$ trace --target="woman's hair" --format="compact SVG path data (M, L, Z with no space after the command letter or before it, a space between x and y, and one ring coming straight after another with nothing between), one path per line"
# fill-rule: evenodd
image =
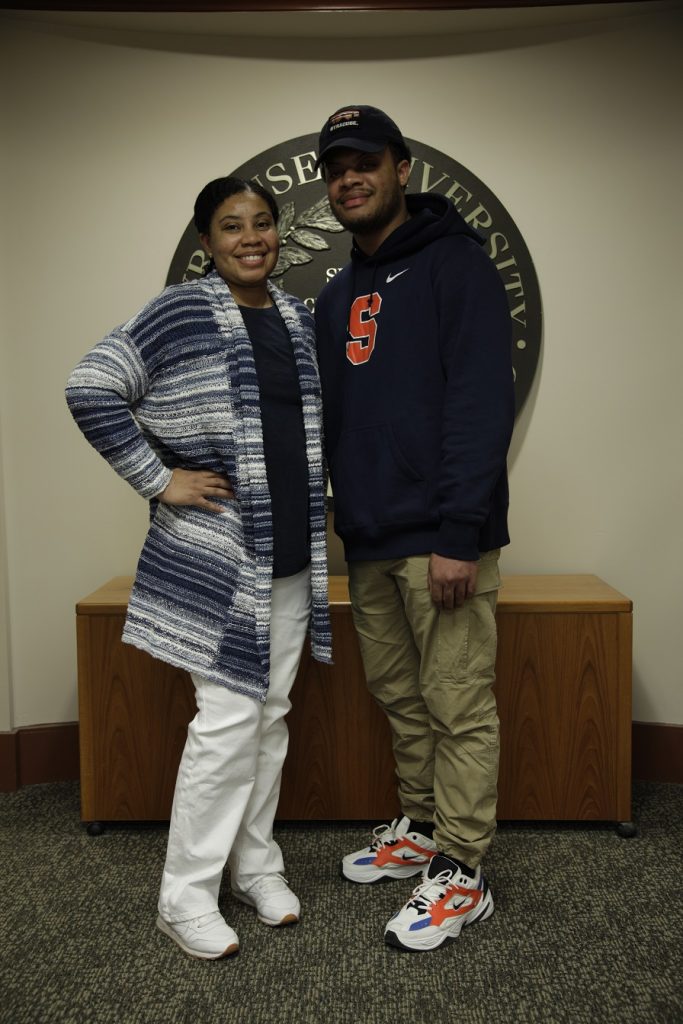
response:
M250 193L260 196L267 203L276 225L279 217L278 206L273 196L257 182L230 176L215 179L207 184L200 192L195 202L194 209L194 226L199 234L208 234L213 214L223 201L231 196L243 193Z

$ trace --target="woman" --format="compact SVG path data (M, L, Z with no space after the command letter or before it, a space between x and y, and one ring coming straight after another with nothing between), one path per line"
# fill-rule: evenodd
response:
M228 862L234 896L255 908L259 920L273 926L297 921L300 904L285 882L282 853L271 835L287 742L288 698L309 624L314 657L331 661L327 606L326 531L320 395L312 319L306 307L268 282L278 258L277 205L259 184L229 177L212 180L197 197L193 220L210 263L205 278L167 288L86 355L70 376L66 394L71 413L89 441L151 505L151 525L140 557L122 639L191 674L199 712L190 724L177 778L159 904L158 927L191 956L214 960L238 952L239 940L217 909L222 870Z

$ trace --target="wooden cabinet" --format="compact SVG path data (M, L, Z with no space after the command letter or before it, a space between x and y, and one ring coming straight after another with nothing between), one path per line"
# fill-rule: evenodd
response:
M628 822L631 815L632 642L632 602L594 576L522 576L505 578L498 609L497 699L501 729L498 818L502 820L609 820Z
M501 728L498 818L502 820L598 820L628 822L631 812L631 601L594 576L504 576L498 604L497 696ZM132 579L119 576L77 604L82 819L86 821L167 820L187 725L195 711L192 683L185 674L120 641ZM348 602L346 577L332 577L330 587L335 665L323 666L313 660L306 646L294 688L289 722L290 748L284 771L278 818L294 820L389 820L398 812L392 755L386 719L367 692Z

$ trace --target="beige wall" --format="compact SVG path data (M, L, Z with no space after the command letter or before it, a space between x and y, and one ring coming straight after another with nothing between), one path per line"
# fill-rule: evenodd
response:
M0 731L10 730L12 718L9 645L10 641L8 591L5 524L4 519L4 500L2 462L2 433L0 420ZM2 368L2 360L0 356L0 371Z
M165 38L163 48L116 44L116 37L77 38L5 16L2 67L6 152L0 210L5 242L5 333L2 353L0 519L5 518L11 659L0 658L0 729L77 718L74 603L113 575L133 572L146 524L146 506L84 442L66 410L62 391L68 372L87 349L161 288L199 187L281 140L316 131L330 110L348 101L374 103L394 115L406 134L457 158L494 190L522 230L536 265L545 312L544 351L534 390L518 422L511 459L513 545L503 555L506 572L595 572L635 600L635 719L683 724L679 634L683 618L681 441L683 430L680 270L680 184L681 16L675 10L647 16L583 23L529 33L463 34L382 43L383 61L315 59L315 43L302 55L302 42L200 44ZM337 44L325 53L370 54L367 37L361 48ZM8 620L0 595L0 643Z

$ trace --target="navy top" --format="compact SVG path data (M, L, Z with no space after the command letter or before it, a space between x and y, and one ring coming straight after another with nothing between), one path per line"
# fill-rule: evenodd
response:
M308 527L308 473L301 397L291 340L277 308L274 304L268 308L239 307L251 342L259 385L263 441L267 480L271 498L274 543L273 578L289 576L301 571L310 562L310 541Z
M471 229L446 197L429 193L406 196L409 219L398 226L371 256L353 248L351 262L324 287L316 301L317 344L322 388L325 445L334 496L335 530L343 540L347 561L398 558L434 552L445 557L475 562L481 554L509 543L506 459L514 420L511 315L503 282L479 235Z

